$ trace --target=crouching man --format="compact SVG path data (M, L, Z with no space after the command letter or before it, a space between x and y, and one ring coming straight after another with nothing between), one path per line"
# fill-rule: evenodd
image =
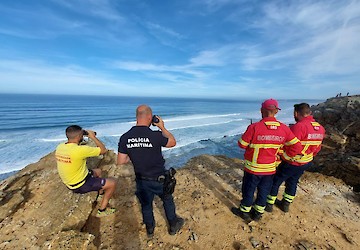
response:
M116 208L107 208L108 203L114 192L116 187L116 181L111 178L101 178L101 169L87 169L86 160L89 157L94 157L107 152L106 148L100 140L96 138L96 132L89 130L85 131L79 125L73 125L66 128L66 134L68 141L59 145L56 150L55 154L57 162L57 166L58 172L64 184L75 193L83 194L92 191L96 191L102 194L103 192L103 197L97 215L99 217L114 213ZM84 134L94 141L97 147L92 147L85 145L79 145L83 140Z

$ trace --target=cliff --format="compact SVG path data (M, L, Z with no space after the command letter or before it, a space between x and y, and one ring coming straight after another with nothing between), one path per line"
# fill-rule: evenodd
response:
M360 95L354 96L333 98L329 99L325 102L312 107L313 112L315 119L325 127L326 131L326 137L324 141L324 145L318 156L315 159L313 170L328 175L334 176L343 180L348 184L353 186L356 191L360 192Z
M328 99L325 103L312 107L316 119L325 126L327 133L323 149L315 159L315 170L325 174L308 172L304 174L298 186L297 197L286 214L275 208L273 213L265 213L261 221L246 224L239 218L233 215L230 210L232 206L238 206L241 199L241 188L243 172L243 162L238 159L232 159L222 156L201 155L192 159L176 174L178 183L174 195L178 214L186 220L182 230L175 236L169 235L161 200L155 199L154 211L156 220L155 236L151 239L147 238L141 215L139 204L134 194L135 186L133 169L131 165L120 167L115 165L116 156L114 152L108 152L105 156L91 159L87 162L90 168L100 167L107 176L115 177L118 181L117 191L110 203L118 210L115 214L100 218L95 217L98 206L96 192L83 195L74 194L63 185L57 173L54 154L49 154L36 163L32 164L0 183L0 249L238 249L358 249L360 245L360 194L353 191L351 185L356 189L359 184L359 144L360 134L359 111L360 103L359 96ZM280 187L280 195L284 187Z
M100 218L95 217L97 208L96 193L81 195L73 194L61 182L57 174L54 154L48 155L35 164L30 165L15 175L0 183L0 235L0 249L251 249L256 248L263 249L355 249L360 247L360 226L359 195L352 192L350 188L340 180L315 173L306 173L299 184L298 195L289 213L285 214L280 210L275 208L273 214L266 213L261 221L247 224L231 213L230 208L239 204L241 197L242 161L221 156L204 155L191 159L177 174L178 184L175 191L175 202L177 206L177 213L185 219L185 225L179 234L170 237L160 199L155 199L154 209L156 221L155 235L153 239L148 239L142 222L139 204L134 194L135 188L134 175L131 164L119 168L114 164L116 155L110 151L104 158L90 161L90 167L99 166L109 176L113 176L118 179L118 187L110 204L118 209L115 214Z

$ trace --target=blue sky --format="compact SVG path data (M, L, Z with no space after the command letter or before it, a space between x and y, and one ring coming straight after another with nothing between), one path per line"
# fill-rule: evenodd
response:
M137 96L203 97L210 98L282 98L321 99L334 96L338 93L360 94L360 1L326 0L322 1L308 0L294 1L214 0L146 0L48 0L44 1L22 0L1 0L0 8L0 93L33 93Z

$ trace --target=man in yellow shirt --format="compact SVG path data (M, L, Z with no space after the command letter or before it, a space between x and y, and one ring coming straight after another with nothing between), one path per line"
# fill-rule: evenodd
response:
M96 132L89 130L85 131L79 125L74 125L67 127L66 134L68 141L59 145L58 146L55 153L57 162L57 168L61 179L66 186L75 193L79 193L82 194L93 191L104 192L104 194L98 212L98 216L102 216L114 213L116 209L112 208L107 209L108 203L116 188L116 183L114 179L108 178L101 178L101 170L97 169L89 170L86 165L86 158L91 157L98 156L107 152L106 148L100 140L96 138ZM97 147L92 147L85 145L79 145L83 140L84 133L95 143Z

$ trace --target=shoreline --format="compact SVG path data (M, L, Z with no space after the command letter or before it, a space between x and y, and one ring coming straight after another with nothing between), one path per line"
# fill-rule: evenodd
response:
M21 170L16 170L0 174L0 182L14 175L20 171L22 170L20 169ZM27 167L28 165L23 168L23 169Z

